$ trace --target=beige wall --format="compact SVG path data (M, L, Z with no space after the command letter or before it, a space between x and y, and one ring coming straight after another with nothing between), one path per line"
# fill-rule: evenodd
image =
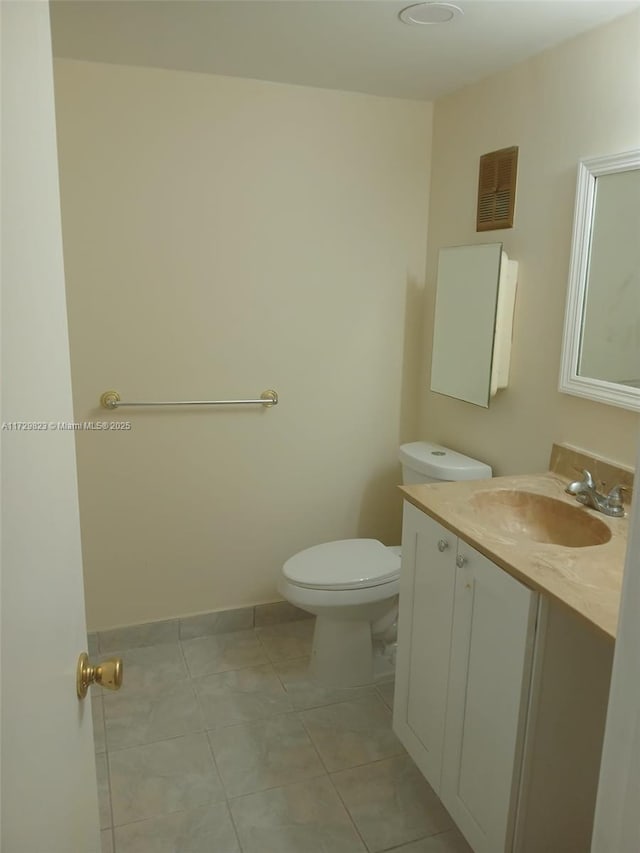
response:
M78 421L112 418L95 406L102 391L115 387L128 400L250 398L273 386L282 398L277 409L123 410L116 416L133 424L129 433L82 432L77 437L82 530L89 629L96 629L277 599L275 584L282 562L298 549L333 538L374 535L391 544L400 540L397 445L418 435L418 400L432 112L429 104L229 78L64 60L55 64L63 219L75 409Z
M421 435L477 457L491 464L497 474L546 470L552 442L565 441L629 465L635 465L639 420L638 415L557 392L578 158L640 148L640 13L634 13L435 103L427 277L425 354L422 390ZM509 389L498 394L488 411L429 392L429 385L437 255L439 247L502 240L509 256L520 263ZM475 227L478 159L482 153L513 145L519 145L518 181L514 229L476 234Z

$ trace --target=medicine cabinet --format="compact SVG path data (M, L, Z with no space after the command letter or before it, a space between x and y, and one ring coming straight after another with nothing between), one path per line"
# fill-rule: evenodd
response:
M439 253L432 357L431 386L432 391L488 408L491 397L508 384L511 339L517 279L517 262L508 259L501 243L442 248Z

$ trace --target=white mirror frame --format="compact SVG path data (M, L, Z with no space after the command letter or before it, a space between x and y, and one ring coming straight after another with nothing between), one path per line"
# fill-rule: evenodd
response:
M596 179L602 175L640 169L640 149L617 154L581 160L579 164L569 276L564 328L559 391L640 412L640 389L602 380L578 375L578 367L586 293L595 199Z

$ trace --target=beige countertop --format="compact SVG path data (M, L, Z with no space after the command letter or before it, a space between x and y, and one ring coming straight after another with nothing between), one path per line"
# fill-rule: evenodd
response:
M565 493L564 488L568 481L553 473L534 475L518 475L482 480L400 486L405 498L526 585L548 595L582 616L607 636L615 639L627 542L628 522L626 518L610 518L598 512L580 506L575 498ZM611 539L604 544L582 547L569 547L532 541L516 533L512 534L501 525L491 523L497 510L479 506L472 500L477 493L497 490L513 490L529 492L554 498L596 518L611 530Z

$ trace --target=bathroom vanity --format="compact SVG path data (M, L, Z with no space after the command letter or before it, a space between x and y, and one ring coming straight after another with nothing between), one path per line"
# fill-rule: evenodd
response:
M551 473L444 484L405 486L398 653L393 728L476 853L589 853L626 545L627 522L587 510L563 491L567 480Z

